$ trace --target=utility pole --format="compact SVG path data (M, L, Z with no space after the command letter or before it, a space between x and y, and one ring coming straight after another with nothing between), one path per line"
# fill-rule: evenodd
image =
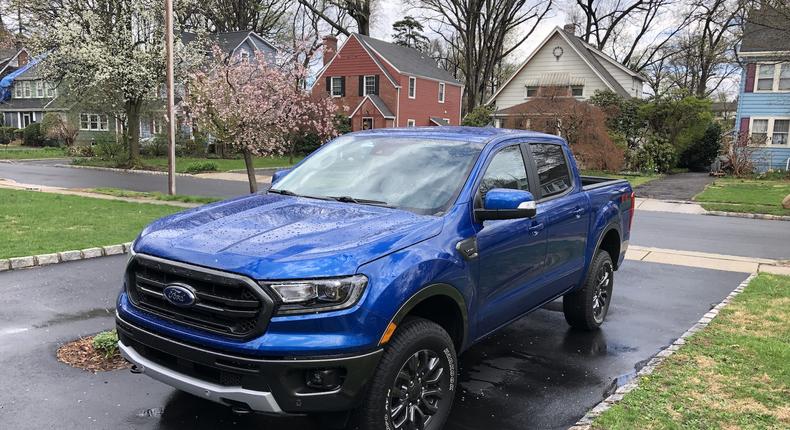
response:
M171 196L176 194L175 173L175 144L176 126L174 104L174 76L173 43L173 0L165 0L165 20L166 66L167 107L168 127L168 192Z

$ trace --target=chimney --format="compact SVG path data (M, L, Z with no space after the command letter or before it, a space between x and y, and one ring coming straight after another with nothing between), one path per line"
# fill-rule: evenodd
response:
M572 23L568 23L564 25L563 29L564 31L573 35L575 35L576 28L576 24Z
M18 67L20 67L28 63L29 60L28 55L26 50L21 50L18 54L17 59Z
M328 35L323 37L323 64L326 65L334 56L337 50L337 38L332 35Z

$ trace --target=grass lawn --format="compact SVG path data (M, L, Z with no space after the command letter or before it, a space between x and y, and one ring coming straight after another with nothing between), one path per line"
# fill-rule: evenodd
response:
M734 212L757 213L779 215L790 215L790 210L782 208L781 203L784 197L790 194L790 180L753 180L729 178L722 178L707 186L705 190L694 198L706 209L713 210Z
M631 174L632 173L622 174L596 170L584 170L580 173L585 176L595 176L612 178L617 179L625 179L629 181L632 187L633 187L664 177L660 174L649 173Z
M62 158L67 156L62 148L36 148L13 146L7 148L0 146L0 159L28 159L51 158Z
M790 277L761 274L715 318L706 329L689 338L684 346L660 365L652 375L642 378L638 387L626 395L623 400L597 418L592 425L596 429L771 429L790 428L790 327Z
M214 171L223 172L233 170L245 170L244 159L229 159L186 157L176 157L176 171L180 173L184 173L189 171L189 166L194 164L213 163L218 168ZM287 156L282 157L260 157L254 159L254 164L256 168L264 168L283 167L291 165ZM159 170L163 171L167 169L167 157L142 157L143 168L147 170ZM73 164L80 165L107 167L116 167L115 162L102 160L96 157L91 158L83 158L75 159ZM303 157L294 157L294 163L300 162Z
M0 189L0 258L23 256L55 252L121 243L133 240L143 227L155 219L183 210L179 207L115 201L37 192Z
M223 199L203 196L183 195L171 195L158 192L145 192L133 191L115 188L96 188L90 190L91 192L110 195L118 197L141 198L145 198L166 201L175 201L187 203L199 203L204 204L218 201Z

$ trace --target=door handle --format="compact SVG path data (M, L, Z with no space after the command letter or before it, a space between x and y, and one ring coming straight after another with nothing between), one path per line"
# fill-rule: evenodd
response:
M578 220L585 212L585 209L580 207L578 208L577 208L572 212Z
M536 236L544 229L544 223L540 223L533 225L528 228L529 235Z

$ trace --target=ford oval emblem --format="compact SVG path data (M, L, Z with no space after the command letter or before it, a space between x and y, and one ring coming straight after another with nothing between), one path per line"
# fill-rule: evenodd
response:
M192 288L187 285L174 283L175 284L168 284L163 291L163 295L167 302L179 307L189 307L195 304L196 300L196 296Z

